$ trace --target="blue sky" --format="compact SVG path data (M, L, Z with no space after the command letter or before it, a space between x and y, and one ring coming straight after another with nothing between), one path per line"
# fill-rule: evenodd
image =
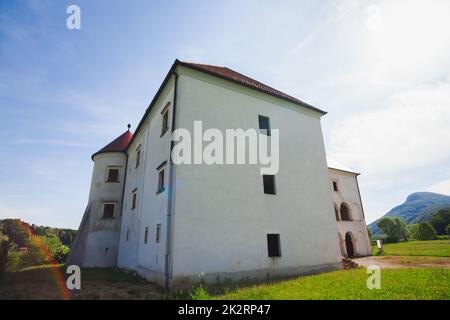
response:
M92 168L91 154L123 132L129 122L135 128L174 59L222 65L229 67L297 97L329 112L322 120L327 153L340 162L361 172L360 185L368 222L373 221L414 191L433 191L450 194L450 2L445 0L423 1L408 0L402 1L182 1L37 1L2 1L0 5L0 159L0 218L17 217L33 223L53 226L77 228L87 202ZM68 30L66 9L71 3L81 7L81 30Z

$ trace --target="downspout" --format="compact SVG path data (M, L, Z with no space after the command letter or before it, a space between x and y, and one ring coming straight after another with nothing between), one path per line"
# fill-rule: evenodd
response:
M118 260L120 244L121 230L121 226L123 218L123 214L124 204L125 203L124 198L126 183L127 172L129 156L127 151L125 151L126 159L124 170L123 186L121 200L120 220L120 222L118 228L118 242L116 259L115 264L116 268L118 265Z
M173 226L174 204L174 187L175 167L171 156L174 145L174 141L171 139L171 143L169 159L170 159L169 164L169 175L168 198L167 223L166 245L165 266L165 290L168 291L170 287L170 282L172 275L172 264L173 258L172 254L173 236ZM178 80L178 75L174 70L174 92L172 114L172 135L176 127L177 109Z

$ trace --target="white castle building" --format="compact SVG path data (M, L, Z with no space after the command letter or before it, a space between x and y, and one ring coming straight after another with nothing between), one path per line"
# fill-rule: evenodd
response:
M327 163L320 121L325 112L241 74L224 67L187 63L176 60L145 113L133 135L129 130L92 156L94 166L88 205L82 219L68 262L86 267L117 267L133 270L152 282L171 287L198 280L201 273L207 281L233 280L297 274L341 268L342 256L370 255L370 246L357 179L357 173L333 163ZM261 175L257 165L236 165L174 164L171 158L173 130L182 127L192 132L194 121L202 121L204 128L279 129L279 172L275 175Z

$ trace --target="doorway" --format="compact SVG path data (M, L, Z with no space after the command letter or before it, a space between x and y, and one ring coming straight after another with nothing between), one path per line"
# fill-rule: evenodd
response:
M346 247L347 257L354 257L355 255L355 251L353 237L350 232L347 232L345 236L345 243Z

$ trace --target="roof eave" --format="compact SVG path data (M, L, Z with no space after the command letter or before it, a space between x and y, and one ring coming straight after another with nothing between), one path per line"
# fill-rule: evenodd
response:
M302 101L295 101L285 97L272 93L266 91L250 85L236 80L229 77L224 76L208 70L203 69L199 67L177 60L176 61L177 65L181 65L181 66L189 68L196 71L211 75L212 76L220 78L224 80L232 82L238 85L246 87L269 95L289 102L306 108L319 113L326 116L327 112L315 107L308 104Z

